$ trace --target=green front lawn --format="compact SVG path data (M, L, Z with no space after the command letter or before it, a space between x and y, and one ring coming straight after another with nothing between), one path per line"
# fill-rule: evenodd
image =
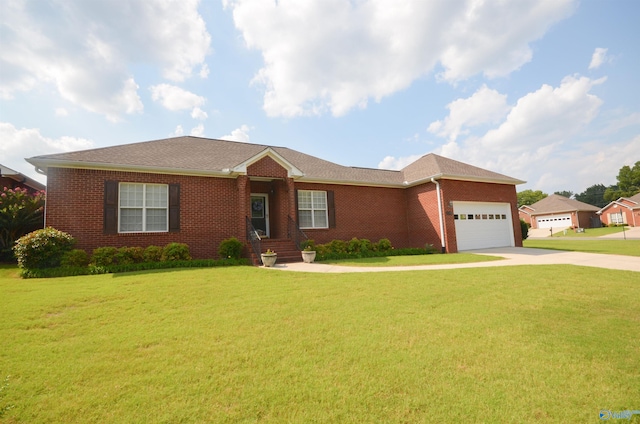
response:
M574 237L578 238L589 237L599 237L611 234L620 233L623 231L623 227L602 227L600 228L585 228L583 232L576 232L575 230L567 229L566 235L564 234L564 230L554 233L552 237ZM627 228L625 231L629 230Z
M558 250L579 251L583 252L611 254L634 256L640 256L640 240L635 239L631 240L609 240L605 239L595 240L589 240L562 238L550 238L546 239L530 239L523 242L524 247Z
M4 300L0 315L0 382L8 375L9 385L0 395L0 411L13 404L0 421L32 423L253 422L597 422L599 410L639 409L640 385L637 356L640 351L640 310L634 299L640 299L639 273L567 266L524 266L393 273L321 274L282 272L249 267L178 270L47 279L19 280L14 268L0 268L0 296Z

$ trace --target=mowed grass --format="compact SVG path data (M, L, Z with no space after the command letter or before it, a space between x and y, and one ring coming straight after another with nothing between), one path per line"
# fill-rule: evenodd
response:
M353 259L329 260L320 262L323 264L335 264L347 266L380 267L409 266L424 265L455 264L479 262L502 260L503 258L492 256L467 253L456 253L454 254L439 254L421 255L399 256L380 257Z
M4 301L0 319L0 378L10 374L10 385L0 398L0 406L15 405L3 418L6 422L67 423L338 422L597 422L599 410L639 409L640 388L640 273L567 266L525 266L393 273L331 274L280 272L250 267L181 270L20 281L14 268L0 269L0 295Z
M611 234L620 233L623 231L623 227L602 227L600 228L585 228L583 232L577 232L573 230L569 229L565 230L567 231L566 235L564 234L564 230L554 233L552 237L569 237L573 238L594 237L599 237Z
M628 240L609 240L605 239L595 240L589 240L562 238L552 238L548 239L530 239L523 242L524 247L558 250L577 251L593 253L612 254L632 256L640 256L640 240L636 239Z

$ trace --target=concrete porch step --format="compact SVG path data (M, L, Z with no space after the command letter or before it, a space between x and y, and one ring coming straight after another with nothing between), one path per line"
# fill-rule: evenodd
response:
M292 239L262 239L261 244L261 253L265 253L269 249L277 254L277 263L283 263L302 262L301 252L297 248ZM262 265L261 258L255 255L251 250L251 246L249 245L250 254L253 265L260 266Z

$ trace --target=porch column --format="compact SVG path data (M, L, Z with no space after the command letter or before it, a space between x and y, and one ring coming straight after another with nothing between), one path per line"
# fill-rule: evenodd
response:
M238 209L239 218L241 221L241 227L240 225L242 239L245 239L246 236L245 232L246 226L246 218L248 214L249 194L247 193L248 183L248 176L244 175L240 175L237 179L238 196L238 200L239 204L237 205Z
M286 181L288 193L288 203L289 201L288 210L288 214L293 220L297 222L296 199L295 187L293 178L287 178Z

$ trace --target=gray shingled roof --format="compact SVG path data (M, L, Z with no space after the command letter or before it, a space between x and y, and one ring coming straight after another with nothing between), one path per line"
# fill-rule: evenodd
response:
M578 211L586 211L595 212L599 210L599 208L595 206L559 195L553 194L533 204L528 206L536 211L532 215Z
M305 174L300 181L319 181L340 183L386 185L395 186L410 185L432 177L492 182L517 185L524 182L513 178L429 153L400 171L352 167L344 166L314 157L288 148L187 136L179 137L80 151L38 156L27 159L32 164L44 170L49 167L74 167L104 169L123 169L178 173L221 174L240 165L269 148Z

